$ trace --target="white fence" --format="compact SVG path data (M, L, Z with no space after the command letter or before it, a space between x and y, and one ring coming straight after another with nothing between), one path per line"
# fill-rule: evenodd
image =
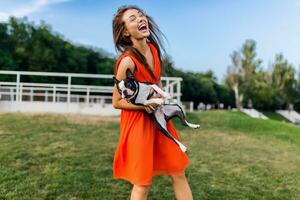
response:
M108 79L112 80L113 75L103 74L90 74L68 73L39 72L17 71L0 71L0 77L4 75L10 75L15 76L16 81L12 82L0 82L0 112L12 112L16 111L25 112L49 112L74 113L104 115L118 115L119 111L113 108L111 104L112 98L113 86L81 85L72 84L72 78ZM171 94L178 103L181 103L180 99L181 95L181 83L182 79L177 77L162 77L163 86L165 91ZM62 77L66 79L67 84L49 83L36 83L22 82L21 80L23 76Z

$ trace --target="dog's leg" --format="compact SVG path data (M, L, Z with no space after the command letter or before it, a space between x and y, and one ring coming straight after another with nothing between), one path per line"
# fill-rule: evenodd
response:
M163 96L163 98L167 99L171 99L171 98L170 94L169 94L165 92L160 88L156 85L154 84L150 86L159 94Z
M187 149L182 143L177 140L168 132L167 127L167 122L164 115L163 110L162 111L160 107L159 109L155 110L155 112L151 115L153 120L154 121L156 125L164 135L175 142L180 148L184 153Z
M165 101L161 98L152 98L148 100L147 100L142 104L146 105L153 104L154 103L160 105L162 105L164 102Z
M188 147L186 147L180 142L174 138L176 144L179 145L179 146L181 150L181 151L186 152L187 148Z
M179 117L180 120L183 125L190 127L195 129L200 127L200 125L198 124L194 124L187 122L186 117L180 106L177 104L165 104L163 107L165 115L167 116L167 120L168 120L176 116Z
M187 125L188 126L194 129L200 128L200 125L198 124L194 124L190 123L185 120L185 121Z

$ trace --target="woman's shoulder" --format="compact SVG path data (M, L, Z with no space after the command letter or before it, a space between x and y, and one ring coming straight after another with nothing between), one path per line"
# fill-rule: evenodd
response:
M116 59L115 68L115 74L119 69L127 71L125 70L128 68L132 70L130 71L134 71L135 64L131 56L127 53L123 53Z
M133 68L135 66L134 62L130 56L128 55L126 55L120 59L119 66L121 67L125 66L126 67Z

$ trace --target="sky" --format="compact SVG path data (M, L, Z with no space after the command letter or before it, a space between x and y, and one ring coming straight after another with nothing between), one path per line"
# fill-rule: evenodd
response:
M300 0L205 0L133 0L128 1L116 0L9 0L0 0L0 21L6 21L12 15L18 17L27 16L29 21L39 24L41 20L52 26L53 30L72 42L101 48L112 54L117 55L114 47L112 33L112 20L117 8L123 5L137 5L154 19L168 40L165 46L174 63L175 67L186 71L201 72L212 70L220 83L223 79L227 68L231 63L230 55L236 50L240 50L244 42L248 39L254 39L257 44L257 57L263 61L262 67L268 69L278 53L282 53L286 59L298 69L300 62Z

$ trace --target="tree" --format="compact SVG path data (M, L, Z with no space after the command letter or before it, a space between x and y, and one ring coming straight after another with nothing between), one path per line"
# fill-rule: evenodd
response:
M242 71L243 84L241 86L241 90L244 95L244 102L246 105L249 101L252 102L255 107L257 107L255 98L257 95L257 86L261 85L263 83L258 83L258 81L262 81L264 80L259 78L258 72L262 70L260 64L261 66L262 61L261 60L256 58L256 42L253 40L246 40L246 41L243 46L241 51Z
M272 70L272 85L273 87L276 91L277 97L277 104L280 108L284 106L289 106L293 104L297 97L297 87L296 72L294 68L291 64L289 64L287 60L285 60L282 54L277 54L279 55L276 55Z
M255 80L252 87L254 91L252 93L252 97L253 103L257 109L262 110L271 110L275 109L275 100L276 94L274 89L272 86L271 74L265 71L261 70L255 74Z
M169 55L166 55L163 60L164 76L171 76L182 77L183 81L181 86L182 96L182 101L193 101L196 108L200 102L207 103L215 103L219 102L218 97L216 90L216 78L213 72L210 70L204 73L194 72L185 72L181 70L174 67L174 63ZM224 89L223 92L227 92ZM222 95L226 96L225 94Z
M0 23L0 62L0 66L2 70L11 69L13 70L15 65L15 62L12 56L12 51L13 51L11 43L10 45L9 34L9 29L8 24L4 23Z
M241 87L243 82L244 76L244 72L242 68L242 60L239 53L236 51L235 50L231 56L231 59L232 63L227 69L227 74L225 79L225 83L234 91L235 101L236 108L239 110L242 108L243 95L241 92Z
M11 17L7 23L0 23L0 69L5 70L28 71L62 72L83 73L107 73L111 74L113 71L113 67L114 59L107 53L101 49L94 48L82 45L75 45L65 39L60 35L53 32L51 26L42 21L40 25L36 25L27 21L27 18L17 18ZM66 83L67 79L62 79L58 77L46 77L27 76L22 77L22 81L41 82L49 82ZM86 84L91 83L91 79L74 79L72 83L79 84ZM93 84L112 84L112 80L108 81L100 80L93 80ZM1 76L1 80L11 81L11 77L5 76Z
M254 107L260 109L269 109L274 107L274 99L275 94L273 89L271 86L271 80L270 75L262 69L261 65L262 61L256 58L256 45L255 41L251 40L247 40L243 45L241 51L234 51L231 57L232 64L227 68L227 74L225 80L228 86L234 91L235 97L236 106L239 110L245 105L251 108Z
M296 91L296 96L297 98L295 99L294 106L295 110L300 111L300 67L299 65L298 72L297 82Z

